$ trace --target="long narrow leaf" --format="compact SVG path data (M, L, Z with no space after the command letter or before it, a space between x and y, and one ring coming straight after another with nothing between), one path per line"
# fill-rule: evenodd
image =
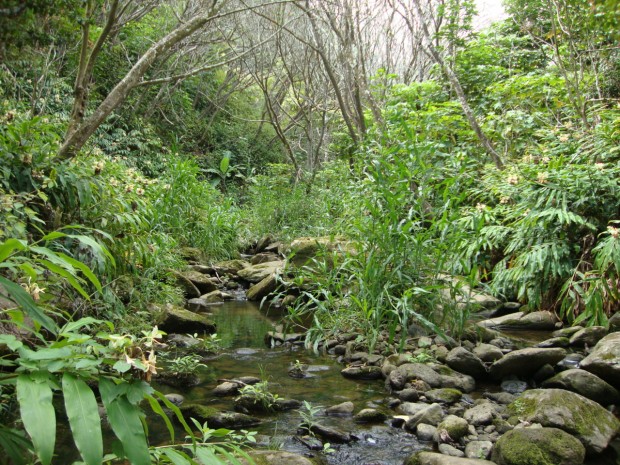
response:
M28 315L31 318L45 328L55 334L57 330L57 325L51 318L44 314L42 310L36 304L30 295L19 285L1 276L0 277L0 284L6 291L6 297L21 307ZM0 288L0 294L2 293Z
M173 464L174 465L191 465L192 462L183 454L171 449L165 449L164 453L170 460Z
M100 293L102 289L99 279L96 276L90 269L90 268L83 263L63 253L59 252L58 256L62 258L73 266L81 271L95 287Z
M2 262L8 258L14 251L19 250L25 250L27 247L25 242L17 239L9 239L4 242L0 244L0 262Z
M33 380L29 375L23 374L18 377L17 384L17 397L20 407L21 418L25 428L32 440L36 452L40 460L43 465L50 465L53 455L56 436L56 421L54 408L52 404L52 390L47 382L37 382L40 380Z
M89 300L90 298L87 292L83 288L76 277L72 267L69 271L63 267L56 264L48 260L40 259L38 261L54 273L62 277L67 280L71 286L81 294L85 299Z
M150 405L152 410L160 416L163 420L169 432L172 444L175 439L175 434L173 426L170 420L166 414L157 400L152 395L147 395L146 398Z
M65 407L75 443L86 465L99 465L102 463L103 451L103 445L100 420L97 402L93 393L89 386L82 380L69 373L64 373L62 380L62 386L65 403Z

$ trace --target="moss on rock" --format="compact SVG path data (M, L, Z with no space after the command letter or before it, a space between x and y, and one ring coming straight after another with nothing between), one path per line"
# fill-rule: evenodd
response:
M585 449L579 440L562 430L555 428L521 428L509 431L500 438L494 448L492 460L499 465L581 465L585 457Z

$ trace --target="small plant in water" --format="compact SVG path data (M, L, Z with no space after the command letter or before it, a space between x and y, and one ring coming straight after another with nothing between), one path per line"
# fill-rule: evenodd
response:
M319 405L313 405L309 402L304 400L303 405L299 412L301 417L303 421L303 424L308 430L312 434L310 430L311 426L317 423L317 418L319 413L323 407Z
M200 367L205 367L206 369L206 364L201 363L200 359L189 355L186 356L178 357L169 361L167 364L169 371L175 374L188 375L195 375Z
M187 336L194 338L200 342L200 349L206 352L213 353L218 352L222 348L221 343L221 339L216 333L207 335L205 332L201 337L197 332L193 334L187 334Z
M270 392L268 389L268 382L265 380L255 384L243 386L239 391L241 397L244 397L252 399L254 404L259 404L268 410L272 410L279 396Z

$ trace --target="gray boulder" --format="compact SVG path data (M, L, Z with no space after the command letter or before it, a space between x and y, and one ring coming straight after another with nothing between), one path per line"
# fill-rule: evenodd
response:
M581 465L585 457L585 449L581 442L561 429L553 428L519 428L510 431L503 435L497 442L493 450L492 459L498 465L531 465L542 464L565 465Z
M501 349L494 345L485 343L481 343L473 349L473 354L477 356L481 360L484 362L494 362L502 358L504 354Z
M487 328L498 328L506 330L553 330L558 320L554 313L547 311L538 311L529 313L518 312L500 317L486 320L478 323L478 325Z
M414 414L406 421L405 426L407 430L414 431L418 424L422 423L434 426L438 425L442 419L444 415L443 410L439 404L429 404L431 405L426 405L426 407Z
M550 388L559 388L575 392L604 406L617 403L620 399L619 392L613 387L595 375L587 371L580 369L570 369L559 373L553 377L543 382L541 387Z
M455 415L447 415L437 426L437 431L435 439L438 443L445 442L456 442L461 438L465 436L469 433L469 426L467 421Z
M260 301L264 297L272 293L276 290L277 286L277 281L275 275L271 274L260 281L249 288L246 294L247 299L251 301Z
M526 421L530 423L539 423L545 427L558 428L563 430L579 439L589 453L600 453L605 449L620 430L620 421L612 414L597 403L578 394L561 389L537 389L527 391L508 407L521 421Z
M573 346L585 346L592 347L596 345L607 333L607 328L600 326L594 326L581 329L570 337L570 344Z
M491 376L497 379L500 379L507 375L524 376L531 376L544 365L549 364L553 365L563 359L566 354L566 350L559 348L527 348L511 352L493 364L490 369Z
M270 275L274 275L283 269L285 265L285 261L275 261L273 262L268 262L255 265L251 265L238 271L238 276L252 283L258 283Z
M480 358L471 352L462 347L456 347L449 352L446 358L446 364L451 368L457 371L471 376L477 379L487 375L486 367Z
M591 354L581 361L580 368L595 374L612 385L616 386L620 386L620 332L616 332L607 335L598 342L594 348Z
M465 452L465 456L468 458L483 459L487 459L490 457L493 447L493 443L490 441L471 441L466 445Z

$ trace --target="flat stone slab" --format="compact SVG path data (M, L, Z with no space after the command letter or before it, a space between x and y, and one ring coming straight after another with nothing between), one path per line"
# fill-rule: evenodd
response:
M518 312L499 317L486 320L476 323L480 326L486 328L498 328L506 330L553 330L558 320L554 313L546 311L539 311L528 313Z

